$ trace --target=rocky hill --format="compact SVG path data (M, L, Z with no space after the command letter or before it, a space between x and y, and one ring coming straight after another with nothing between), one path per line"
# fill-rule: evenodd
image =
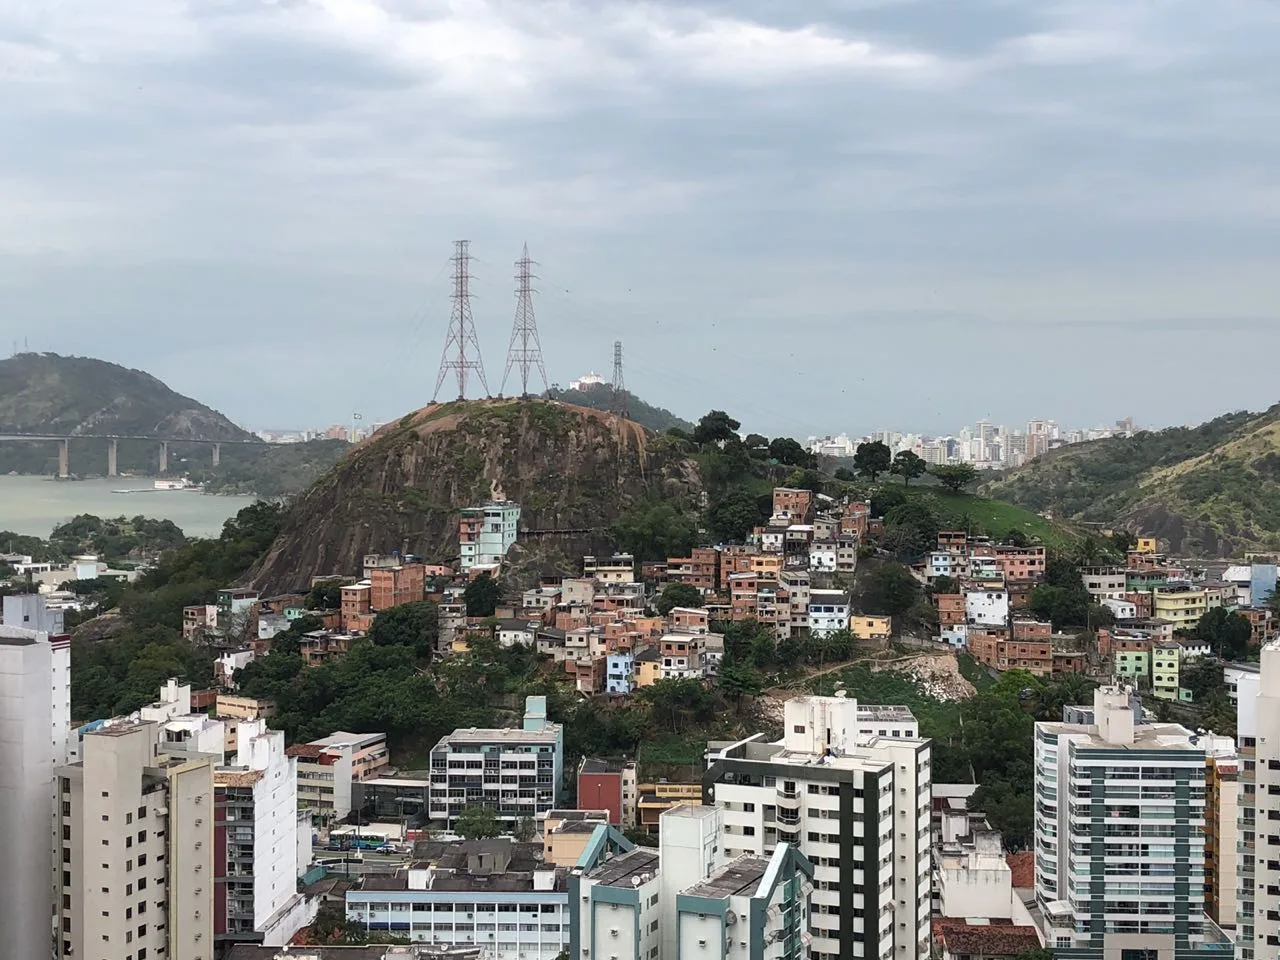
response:
M1202 556L1224 556L1257 551L1280 551L1280 408L1280 404L1262 413L1235 412L1193 428L1175 428L1063 447L983 486L982 493L1063 519L1098 522L1122 527L1134 533L1158 537L1167 551Z
M40 432L59 435L101 434L162 436L183 439L234 440L251 437L219 412L175 392L150 374L96 359L26 352L0 361L0 432Z
M671 441L656 436L634 422L589 409L546 399L465 401L429 406L385 427L353 450L294 503L279 538L248 577L255 587L270 590L289 588L313 575L358 571L363 554L403 549L433 561L456 557L457 509L492 498L507 498L522 504L521 527L532 531L583 531L607 527L633 505L650 499L691 504L700 487L697 465L677 452Z

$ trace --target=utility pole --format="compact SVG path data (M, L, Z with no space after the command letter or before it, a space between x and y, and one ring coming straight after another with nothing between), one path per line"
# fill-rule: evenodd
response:
M623 346L621 341L614 341L614 353L610 412L629 419L629 407L623 373Z
M535 278L531 271L532 262L528 256L527 242L523 249L523 255L516 263L516 310L505 370L499 392L500 397L505 393L505 385L513 367L519 365L521 384L521 397L528 397L528 384L530 369L535 364L546 389L549 385L544 364L533 307L531 281Z
M432 402L436 399L449 371L455 371L458 389L458 400L465 399L468 371L473 372L478 377L487 397L489 392L484 372L470 304L470 268L469 240L455 241L455 252L452 258L454 287L451 297L453 304L449 327Z

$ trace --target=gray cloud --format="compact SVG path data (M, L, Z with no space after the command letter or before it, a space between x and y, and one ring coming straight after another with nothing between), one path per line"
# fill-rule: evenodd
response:
M443 269L454 236L474 239L481 338L495 380L511 319L510 263L525 240L542 264L539 318L553 378L606 367L613 338L626 341L630 383L640 394L691 415L724 404L761 431L948 429L981 416L1091 422L1131 413L1146 423L1176 422L1271 402L1265 358L1278 347L1280 79L1271 61L1280 38L1276 7L1242 3L971 0L815 0L799 5L750 0L225 0L185 6L162 0L70 0L0 10L0 212L0 342L27 335L34 346L95 354L141 366L253 425L340 421L353 405L384 419L429 400L449 305ZM1011 370L1035 389L1009 389Z

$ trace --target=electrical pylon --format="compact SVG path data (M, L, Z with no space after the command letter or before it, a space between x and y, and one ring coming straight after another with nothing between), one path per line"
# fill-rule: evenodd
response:
M484 372L470 304L469 240L455 241L455 252L452 258L454 287L451 297L453 303L448 334L442 356L438 377L432 402L436 399L449 371L453 370L456 375L459 400L465 399L468 373L473 372L478 377L487 397L489 392Z
M527 397L530 368L535 365L543 381L544 389L549 387L538 334L533 306L531 281L535 278L531 271L532 262L529 257L526 243L522 257L516 261L516 309L505 369L499 394L505 394L505 385L513 367L519 366L521 385L521 397Z
M629 419L629 413L628 394L626 390L623 374L623 347L621 341L615 341L614 346L613 374L611 388L610 412Z

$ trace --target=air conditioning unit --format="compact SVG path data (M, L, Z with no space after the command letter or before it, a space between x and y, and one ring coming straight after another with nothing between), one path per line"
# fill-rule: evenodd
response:
M706 940L704 939L699 939L698 941L698 945L702 947L706 947Z
M610 928L610 933L611 937L617 938L619 935L619 928Z

